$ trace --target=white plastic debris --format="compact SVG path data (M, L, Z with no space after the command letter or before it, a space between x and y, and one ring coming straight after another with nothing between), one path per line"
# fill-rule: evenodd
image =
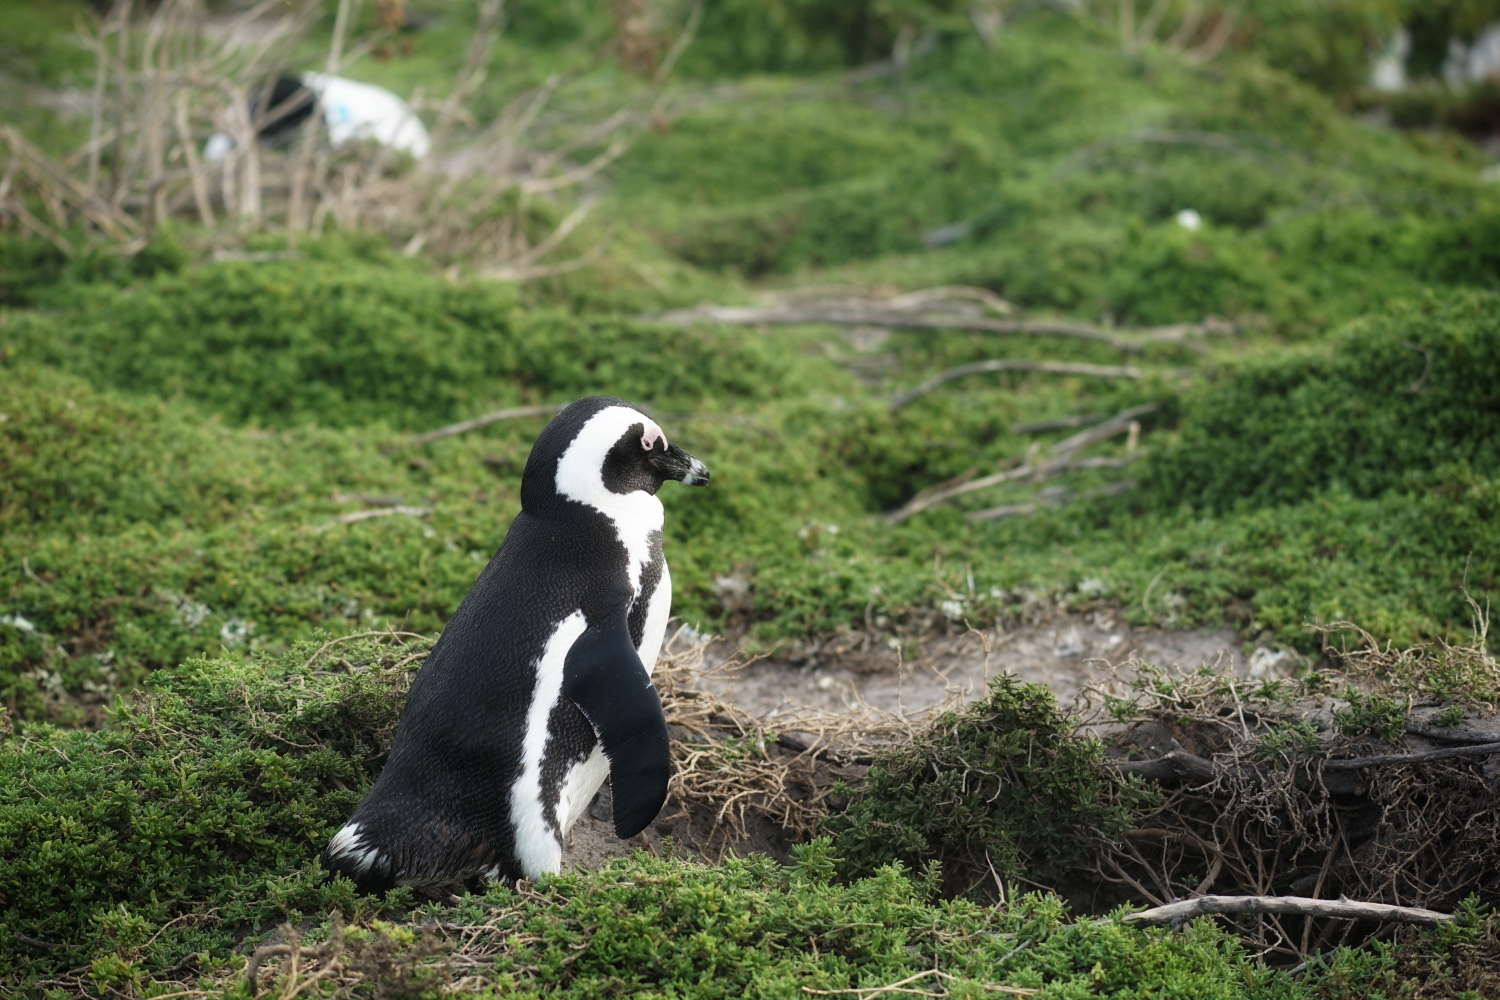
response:
M1475 39L1467 48L1465 66L1468 82L1476 84L1492 80L1500 80L1500 21L1489 25L1477 35Z
M384 88L319 73L307 73L302 76L304 84L319 95L331 142L336 146L352 141L372 139L392 148L409 153L416 159L423 159L430 151L430 139L418 117L402 99Z
M1183 209L1176 214L1175 219L1178 225L1190 231L1195 231L1199 230L1202 224L1202 218L1199 212L1193 209Z
M25 618L18 614L11 614L9 615L0 615L0 624L9 625L23 632L35 632L35 626Z
M1259 680L1283 675L1289 671L1282 665L1295 662L1295 654L1290 650L1258 646L1251 654L1248 665L1248 676L1252 679Z
M301 78L302 82L319 97L330 141L335 147L360 140L371 140L421 159L430 153L430 139L418 116L404 100L385 88L322 73L306 73ZM223 133L212 133L206 143L202 154L210 163L222 160L234 147L233 137Z
M1403 27L1399 27L1395 32L1386 47L1374 61L1368 80L1370 87L1378 92L1391 93L1403 91L1407 87L1406 63L1411 47L1410 33Z
M209 162L218 162L223 160L233 148L234 144L233 139L225 133L215 132L210 135L205 144L203 151L204 159Z

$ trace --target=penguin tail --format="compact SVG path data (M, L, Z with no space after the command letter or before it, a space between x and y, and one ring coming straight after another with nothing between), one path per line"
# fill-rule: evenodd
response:
M372 842L358 822L351 821L343 826L335 835L320 856L320 866L330 874L342 875L353 881L361 894L382 894L398 884L392 870L391 858Z

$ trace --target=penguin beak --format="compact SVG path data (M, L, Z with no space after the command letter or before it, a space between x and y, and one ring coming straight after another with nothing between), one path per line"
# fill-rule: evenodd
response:
M653 452L648 460L665 478L679 481L686 485L699 486L707 484L710 479L710 472L704 463L677 446L670 443L664 452Z

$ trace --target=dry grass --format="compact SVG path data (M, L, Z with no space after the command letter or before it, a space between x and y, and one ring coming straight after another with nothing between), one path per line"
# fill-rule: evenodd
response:
M1493 809L1497 778L1485 752L1433 761L1409 759L1426 750L1479 742L1493 725L1457 730L1465 704L1482 715L1493 714L1497 676L1482 617L1470 644L1435 643L1402 650L1383 648L1345 622L1327 627L1331 633L1355 636L1351 649L1330 650L1332 665L1291 678L1250 682L1213 669L1173 673L1137 661L1119 665L1111 683L1096 688L1088 725L1112 736L1118 761L1175 757L1197 769L1170 777L1158 769L1161 797L1118 843L1100 843L1097 876L1123 897L1154 905L1210 893L1354 899L1452 912L1471 893L1492 904L1498 899L1492 861L1500 847L1500 818ZM1392 928L1345 920L1259 915L1236 921L1246 944L1270 960L1295 961L1375 935L1388 936ZM1340 767L1339 760L1379 756L1364 767Z
M908 739L958 702L957 690L942 703L910 716L884 711L862 702L850 703L842 713L799 708L779 714L773 721L756 718L704 689L701 680L731 678L754 662L736 657L712 666L706 661L713 637L691 636L681 629L667 647L653 674L673 738L673 769L666 818L698 817L712 829L703 842L691 845L706 857L719 858L729 844L749 840L755 821L769 821L796 841L813 836L830 812L829 797L836 779L867 763L876 750Z
M493 122L479 123L465 106L488 71L490 52L501 28L501 0L478 0L476 29L465 59L446 97L434 99L412 94L410 104L431 120L432 153L419 164L373 141L330 145L315 97L313 113L286 143L266 143L263 130L306 104L292 99L272 108L269 88L279 75L310 68L335 76L358 57L386 43L400 18L380 17L378 29L363 38L348 39L352 0L340 0L333 37L319 66L297 66L292 60L318 18L320 0L264 1L227 20L211 18L204 0L165 0L143 17L131 17L136 7L118 0L109 16L79 33L96 58L90 140L68 156L52 158L12 127L0 126L0 225L14 225L48 241L69 257L95 249L130 255L142 250L161 226L173 218L196 220L207 230L206 253L222 258L240 255L247 236L267 232L284 234L289 253L295 253L299 235L334 226L379 232L411 256L424 251L443 264L461 263L492 279L519 281L575 270L599 258L608 238L560 263L544 260L575 232L597 201L586 192L602 170L626 153L646 130L666 120L665 85L697 29L698 6L650 72L645 85L598 120L578 122L543 136L537 120L560 92L598 67L598 59L514 97ZM639 55L642 19L623 18L610 52ZM200 150L210 133L228 135L234 144L221 160L206 162Z

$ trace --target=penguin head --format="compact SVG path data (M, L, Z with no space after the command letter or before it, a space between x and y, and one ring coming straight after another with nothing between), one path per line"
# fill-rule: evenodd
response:
M704 463L669 441L658 424L631 404L608 395L582 398L561 411L539 435L529 456L523 476L521 497L524 509L537 513L568 499L600 507L640 493L654 496L666 480L676 480L688 485L705 485L711 477Z

